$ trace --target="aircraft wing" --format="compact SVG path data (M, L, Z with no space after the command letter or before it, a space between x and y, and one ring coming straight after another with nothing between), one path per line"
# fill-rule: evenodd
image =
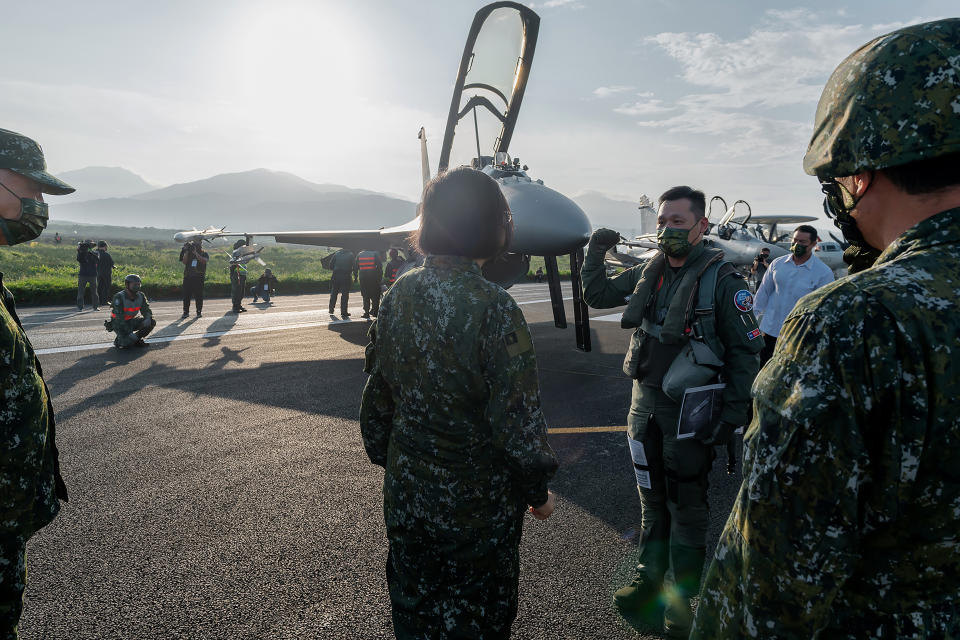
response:
M419 217L405 224L393 227L369 230L328 230L306 231L284 231L220 232L219 237L231 235L248 236L273 237L277 243L282 243L344 248L356 251L363 250L375 250L384 251L395 246L403 246L408 235L419 227Z
M749 219L750 224L787 224L811 222L819 220L817 216L784 214L766 214L762 215L752 215Z

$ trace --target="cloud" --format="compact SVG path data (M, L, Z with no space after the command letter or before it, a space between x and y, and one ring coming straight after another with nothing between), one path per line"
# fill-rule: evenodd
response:
M598 98L606 98L611 96L617 94L632 90L634 89L634 87L625 85L613 85L615 86L603 87L599 87L593 90L593 95Z
M745 38L727 39L715 33L687 33L665 32L647 38L645 42L655 46L680 65L680 77L695 90L669 103L656 98L614 108L615 113L641 118L639 125L671 132L721 137L722 141L709 140L723 157L749 157L767 161L802 155L813 123L794 120L798 105L813 110L828 76L840 61L866 41L891 30L926 20L921 18L883 25L837 24L835 17L824 18L808 9L768 10ZM670 111L678 112L668 118L656 117Z
M639 101L629 104L623 104L613 109L614 112L625 115L632 116L642 116L668 112L673 111L675 107L664 104L662 100L653 99L643 102Z
M567 7L573 9L581 9L586 8L584 4L578 0L547 0L546 2L540 3L529 3L528 6L533 9L538 7L543 8L550 8Z

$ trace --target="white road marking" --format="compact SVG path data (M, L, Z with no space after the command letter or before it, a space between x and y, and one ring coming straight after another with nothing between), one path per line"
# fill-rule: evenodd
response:
M619 323L622 318L622 311L617 313L600 316L591 317L591 320L595 321L610 322L615 322Z
M366 322L361 317L354 320L325 320L248 328L233 328L223 331L219 331L178 335L174 336L157 336L145 339L148 344L176 342L176 341L206 339L221 337L225 335L237 335L318 327L356 322ZM113 342L101 342L88 344L36 349L35 353L39 355L105 349L113 347ZM313 305L311 311L291 312L275 312L267 315L274 318L310 315L322 312ZM523 300L516 301L518 305L526 305L550 302L549 298L543 299ZM358 315L362 309L358 308L351 308L352 315ZM562 300L573 300L571 296ZM56 333L54 332L36 332L40 333Z

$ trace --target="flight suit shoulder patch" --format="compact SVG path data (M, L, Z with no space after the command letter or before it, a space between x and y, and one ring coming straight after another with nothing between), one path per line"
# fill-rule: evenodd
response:
M740 289L734 294L733 299L734 304L738 311L745 313L752 311L754 304L753 294L748 289Z
M532 345L530 338L529 333L525 331L515 331L508 332L504 337L503 340L507 353L510 357L514 357L531 349Z

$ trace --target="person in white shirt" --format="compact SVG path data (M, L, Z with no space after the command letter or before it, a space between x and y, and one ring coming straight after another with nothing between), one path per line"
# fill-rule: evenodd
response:
M761 365L771 358L783 323L799 299L835 279L832 270L813 253L818 240L817 230L810 225L800 225L794 232L792 238L791 253L773 260L763 278L754 299L754 312L760 320L759 327L764 336L765 346L760 354Z

